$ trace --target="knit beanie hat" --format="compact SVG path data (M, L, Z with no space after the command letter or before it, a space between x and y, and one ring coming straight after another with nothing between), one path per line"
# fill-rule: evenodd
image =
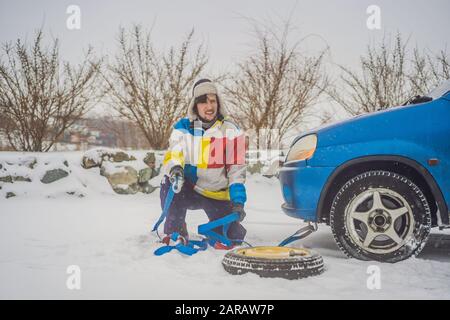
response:
M199 97L208 94L216 94L217 98L220 109L217 111L224 117L226 116L225 111L226 113L223 103L222 99L220 99L217 88L211 80L207 79L201 79L194 84L193 91L193 96L189 105L188 110L188 118L192 121L197 120L198 116L194 110L195 106L195 100Z

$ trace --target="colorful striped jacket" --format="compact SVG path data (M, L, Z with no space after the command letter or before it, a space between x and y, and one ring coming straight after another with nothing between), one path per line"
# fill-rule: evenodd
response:
M165 155L163 166L163 171L167 176L175 165L179 165L184 168L185 180L193 185L195 191L209 198L220 200L230 200L234 203L245 204L247 198L245 186L246 171L245 154L245 135L235 124L226 118L220 117L208 130L203 129L200 121L192 121L188 118L183 118L174 125L169 144L169 148Z

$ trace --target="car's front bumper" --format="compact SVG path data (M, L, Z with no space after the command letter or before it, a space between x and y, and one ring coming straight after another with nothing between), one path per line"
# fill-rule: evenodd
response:
M282 209L287 215L307 221L317 222L317 208L321 192L327 180L336 167L315 167L307 166L307 161L297 161L299 162L287 163L280 169L279 177L281 185L283 197L285 202L282 206Z

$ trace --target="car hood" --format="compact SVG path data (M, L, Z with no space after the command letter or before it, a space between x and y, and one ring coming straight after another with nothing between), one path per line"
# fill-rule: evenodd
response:
M317 134L318 138L318 147L323 147L331 145L350 143L354 143L359 141L378 140L385 138L391 137L395 138L397 132L399 132L402 126L417 125L417 119L420 119L420 114L423 114L425 108L429 107L428 105L436 102L440 99L429 102L414 105L400 106L377 112L356 116L346 120L322 126L308 131L298 137L294 143L301 137L311 134Z

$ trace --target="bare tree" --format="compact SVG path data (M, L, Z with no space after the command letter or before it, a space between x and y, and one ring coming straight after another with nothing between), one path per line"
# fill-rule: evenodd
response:
M340 66L342 73L341 77L342 87L334 88L328 92L330 97L352 115L377 111L400 105L417 95L424 95L443 80L450 78L450 61L445 51L441 51L438 55L422 52L416 48L410 54L407 49L409 41L404 41L398 33L393 44L385 39L378 47L368 46L366 55L361 56L359 73L342 66Z
M202 43L193 49L193 29L187 36L178 48L171 47L167 52L158 52L155 48L150 36L150 32L144 32L140 26L136 26L128 33L122 28L119 34L119 52L114 61L109 67L109 72L104 75L110 99L109 103L123 116L135 123L144 134L153 149L166 149L172 128L176 120L185 115L191 95L190 89L194 81L204 68L208 60Z
M450 79L450 58L445 50L441 50L438 54L420 52L418 48L414 48L413 55L411 62L412 64L412 71L407 75L414 93L421 95L428 93L437 86L444 80Z
M246 130L254 130L256 138L256 148L260 148L260 137L263 131L267 148L271 148L276 138L283 138L288 131L298 125L303 119L307 108L315 104L322 93L327 87L328 81L322 69L323 59L328 49L320 51L316 56L305 56L300 49L301 40L292 44L288 39L291 30L290 23L286 22L280 32L266 24L253 24L255 31L256 48L245 60L237 64L237 72L231 78L230 83L226 87L228 102L235 121ZM271 136L272 129L278 129L277 137Z
M68 127L87 112L96 93L94 84L101 62L93 58L92 48L89 49L82 63L76 66L60 61L58 39L53 40L51 47L43 47L43 30L38 30L31 46L18 39L15 44L7 43L3 44L3 54L0 61L0 112L3 116L1 129L6 136L10 144L15 150L30 151L49 151L55 142Z

